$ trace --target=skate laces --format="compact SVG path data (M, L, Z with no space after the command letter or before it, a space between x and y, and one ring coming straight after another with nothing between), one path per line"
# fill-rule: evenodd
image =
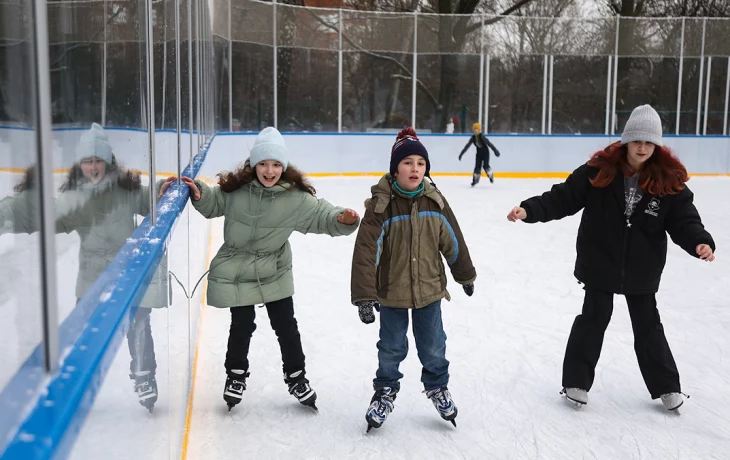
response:
M309 384L305 382L297 382L299 383L294 383L290 384L290 393L298 396L304 394L310 390Z
M431 399L435 402L438 402L441 407L447 407L450 403L450 395L446 387L441 387L435 389L424 391L427 397Z

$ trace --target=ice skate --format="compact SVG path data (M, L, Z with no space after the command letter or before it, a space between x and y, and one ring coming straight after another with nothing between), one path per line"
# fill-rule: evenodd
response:
M449 421L456 427L455 419L458 413L457 407L455 405L447 387L444 386L425 391L427 397L431 400L442 419Z
M246 378L250 375L248 372L241 370L231 370L227 377L223 395L224 400L227 404L229 411L235 406L241 402L243 393L246 389Z
M311 387L308 380L303 375L303 371L297 371L288 375L285 374L285 381L287 384L289 393L293 396L303 405L310 407L316 411L319 411L315 403L317 398L317 394Z
M135 381L134 390L138 396L139 403L151 413L158 398L158 392L155 375L153 372L147 371L141 371L130 374L130 378Z
M390 387L377 388L366 413L365 418L368 424L367 433L373 428L380 428L394 408L394 401L397 395L397 390Z
M674 411L678 413L679 407L683 405L684 399L682 393L676 392L671 393L663 394L660 398L665 408L670 411Z
M574 408L579 409L586 405L588 401L588 396L587 391L582 389L576 388L563 388L560 394L565 396L565 401Z

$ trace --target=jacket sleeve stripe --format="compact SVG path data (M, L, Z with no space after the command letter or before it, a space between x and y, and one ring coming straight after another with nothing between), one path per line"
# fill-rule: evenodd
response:
M459 249L458 240L454 231L447 219L443 214L433 211L423 211L419 213L419 217L437 217L441 219L448 231L452 241L454 248L454 253L452 257L448 262L449 266L455 263L459 253Z
M379 237L377 241L377 248L375 266L377 267L379 264L380 258L382 251L382 245L384 237L385 232L385 228L393 222L397 222L401 220L410 219L410 215L400 215L402 216L397 216L388 219L383 222L382 226L382 230Z

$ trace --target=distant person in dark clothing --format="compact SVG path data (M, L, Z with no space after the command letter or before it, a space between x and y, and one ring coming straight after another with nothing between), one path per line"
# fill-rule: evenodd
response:
M471 186L478 184L481 176L482 168L487 174L491 184L495 180L489 162L490 157L489 148L493 150L496 156L499 157L500 153L497 148L493 145L481 131L481 127L480 123L474 123L472 128L474 134L470 138L468 142L459 155L459 160L461 160L464 154L471 145L475 145L477 149L476 159Z

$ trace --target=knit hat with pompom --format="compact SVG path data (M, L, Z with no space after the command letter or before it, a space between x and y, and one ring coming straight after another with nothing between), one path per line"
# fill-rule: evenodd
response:
M423 157L426 162L426 169L425 176L429 177L431 165L429 160L428 153L425 147L420 141L414 129L410 127L403 130L399 133L391 151L390 168L389 172L392 177L395 177L399 163L405 158L411 155L418 155Z

